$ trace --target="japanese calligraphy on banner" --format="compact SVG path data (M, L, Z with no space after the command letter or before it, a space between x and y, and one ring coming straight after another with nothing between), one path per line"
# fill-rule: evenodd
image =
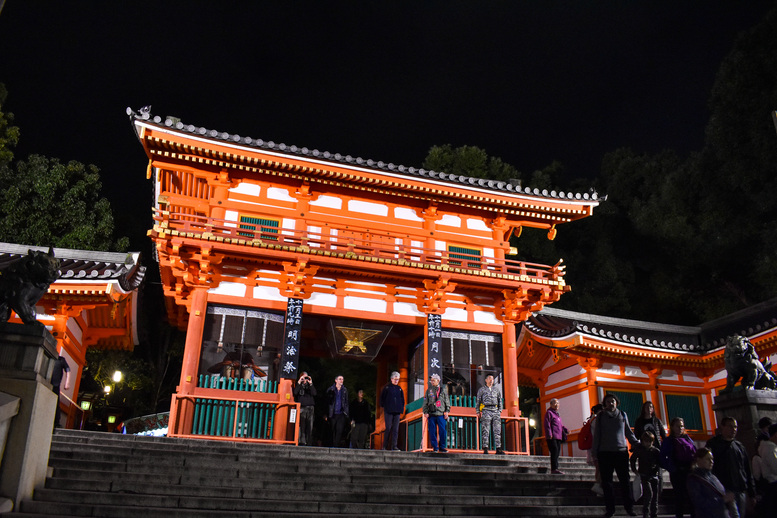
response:
M441 324L441 315L429 314L427 322L428 333L427 338L428 346L429 376L433 374L438 374L442 379L442 370L441 337L442 333Z
M301 338L302 318L303 300L299 299L289 298L285 318L283 348L281 352L280 375L283 378L297 379L298 374L299 351Z

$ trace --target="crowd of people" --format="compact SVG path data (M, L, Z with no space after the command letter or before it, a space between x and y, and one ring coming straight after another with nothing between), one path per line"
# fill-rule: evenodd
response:
M716 433L702 448L686 433L683 417L673 417L667 430L650 401L644 403L632 429L628 414L619 408L620 400L616 394L606 393L601 404L594 406L585 428L590 428L591 439L588 452L588 462L596 467L594 491L604 498L606 518L615 515L615 474L623 506L628 515L636 516L633 486L639 486L643 518L656 518L663 487L663 470L667 471L674 491L674 510L676 518L745 518L750 508L757 517L772 517L777 509L777 424L767 417L761 418L755 446L756 454L751 460L744 445L736 439L738 424L733 417L722 417ZM343 447L349 434L352 448L369 448L373 413L361 389L351 402L340 374L326 391L328 410L325 418L331 429L333 447ZM491 443L497 454L502 454L500 413L503 407L501 390L494 385L494 376L488 374L474 401L480 424L481 447L487 455ZM450 400L438 374L433 374L424 395L422 408L433 452L447 453L446 427L451 407ZM398 452L399 422L405 411L406 400L398 372L394 372L380 393L378 402L383 410L384 424L383 449ZM564 475L559 468L559 456L568 432L559 413L560 401L552 398L542 424L549 452L551 474ZM317 393L310 376L303 372L294 389L295 400L300 403L300 445L312 445L313 409Z
M674 512L676 517L709 518L743 518L749 514L759 517L773 517L777 511L777 426L767 417L761 418L755 447L757 454L751 460L744 445L736 439L739 423L732 417L722 417L714 436L701 448L686 432L683 417L672 417L668 434L651 401L644 403L632 431L628 415L619 409L620 401L616 394L605 394L601 405L595 406L589 419L593 436L588 455L589 463L596 466L596 483L592 489L604 497L606 518L615 515L615 488L613 475L617 474L622 503L628 516L636 516L633 483L640 486L643 518L656 518L658 511L658 500L663 488L662 470L667 470L674 492ZM558 474L558 457L556 443L557 431L564 426L558 416L559 401L551 400L545 421L545 432L551 459L551 471Z
M370 448L370 433L373 426L372 410L369 403L364 397L364 390L358 390L356 399L350 401L343 375L337 375L332 386L326 389L327 412L323 418L331 435L331 445L335 447L348 447L360 449ZM503 405L501 390L494 385L494 375L488 374L475 399L477 415L481 425L481 442L484 453L489 454L489 445L493 443L496 454L504 454L501 443L501 412ZM432 373L423 403L423 417L428 428L432 450L437 453L447 453L447 422L451 407L449 395L441 383L440 375ZM406 397L400 383L400 373L395 371L391 373L390 380L379 393L378 403L383 411L384 426L383 449L399 452L399 424L406 407ZM294 400L300 404L299 419L299 445L304 446L317 444L313 437L317 391L310 375L306 372L302 372L293 389Z

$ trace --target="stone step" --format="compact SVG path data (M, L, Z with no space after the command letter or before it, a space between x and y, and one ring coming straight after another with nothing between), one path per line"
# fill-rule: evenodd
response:
M21 502L16 517L86 516L133 517L271 517L306 516L384 517L438 515L455 517L500 516L601 516L604 502L590 491L595 471L581 458L561 457L560 466L566 475L550 475L548 457L467 453L440 454L286 446L228 441L137 437L95 432L57 431L52 441L49 463L52 472L44 487L36 490L33 500ZM671 502L672 490L666 489L663 500Z

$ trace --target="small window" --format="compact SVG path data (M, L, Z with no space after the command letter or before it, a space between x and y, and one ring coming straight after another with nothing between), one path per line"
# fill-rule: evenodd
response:
M467 268L481 268L481 251L478 249L473 249L451 245L448 247L449 263L450 265L459 266L463 266Z
M673 395L667 394L665 397L667 413L667 421L671 422L672 418L679 417L683 418L685 428L689 430L704 430L703 425L700 401L699 397L694 395Z
M256 237L263 240L268 240L277 241L278 239L279 220L275 220L251 217L247 216L240 216L240 223L239 228L242 229L250 230L250 232L238 232L239 235L249 237Z

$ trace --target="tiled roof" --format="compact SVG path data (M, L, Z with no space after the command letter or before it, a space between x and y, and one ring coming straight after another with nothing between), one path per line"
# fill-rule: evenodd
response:
M138 288L145 277L146 267L140 265L140 252L123 253L79 250L54 248L54 254L60 261L60 281L100 281L105 282L116 281L124 291L132 291ZM48 252L48 247L31 246L0 242L0 270L3 270L22 257L27 255L29 250Z
M691 354L703 354L723 347L728 336L735 334L752 337L770 330L777 328L777 299L773 299L716 320L711 321L698 326L681 326L642 321L615 318L548 308L531 316L523 325L527 331L542 337L559 339L577 333L622 343L628 346L646 347L658 350L684 352Z
M562 200L590 201L594 204L606 200L606 196L602 197L593 189L585 193L579 193L524 187L518 182L508 182L451 174L368 159L291 145L228 133L184 123L175 117L163 117L151 115L149 107L141 108L138 113L128 107L126 111L132 121L138 120L190 134L196 137L254 148L330 162L346 164L379 171L387 171L413 177L418 177L451 183L477 187L490 190Z

